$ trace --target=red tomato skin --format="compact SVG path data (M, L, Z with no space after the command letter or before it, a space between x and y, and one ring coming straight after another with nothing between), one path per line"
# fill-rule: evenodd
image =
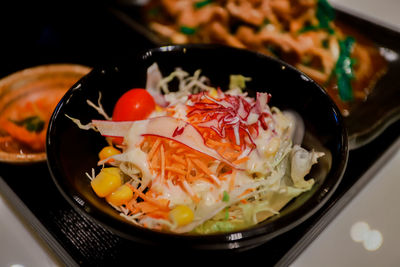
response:
M115 121L130 121L141 120L145 119L154 111L155 107L155 102L153 98L145 89L139 88L133 88L122 95L118 100L114 108L112 118ZM112 139L113 143L117 145L122 145L123 141L123 137L116 137Z
M113 113L112 119L115 121L130 121L141 120L145 119L154 111L155 107L155 102L153 98L145 89L139 88L134 88L124 93L118 100L114 108Z

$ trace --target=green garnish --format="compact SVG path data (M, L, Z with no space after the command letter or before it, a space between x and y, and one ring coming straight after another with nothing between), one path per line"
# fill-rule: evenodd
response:
M227 208L225 210L225 214L224 219L226 222L229 218L229 209Z
M30 132L35 132L37 133L43 130L44 128L45 122L38 116L31 116L24 119L18 121L10 120L10 121L19 126L23 127L29 131Z
M229 89L236 89L238 88L242 90L246 88L246 82L251 81L251 79L250 77L246 77L242 75L237 75L231 74L230 77Z
M222 201L224 202L228 202L229 200L229 195L227 191L225 191L224 190L223 195Z
M299 33L303 33L309 31L318 30L322 29L327 31L331 34L335 33L334 32L333 28L330 26L330 22L334 20L335 18L335 12L333 8L328 2L327 0L318 0L317 7L316 16L320 24L316 25L307 25L299 31Z
M353 37L348 37L345 39L339 41L340 53L338 60L336 64L335 71L340 98L344 101L349 101L353 100L353 92L351 84L351 80L355 78L353 69L354 61L350 56L352 51L355 40Z
M257 32L259 32L264 28L271 23L269 19L265 18L260 26L258 27Z
M185 26L181 26L180 29L181 32L187 35L191 35L195 34L196 30L196 29L191 27Z
M202 0L204 1L199 1L195 3L194 2L194 7L198 9L203 7L213 2L211 1L213 0Z
M333 33L333 29L330 26L330 22L334 20L335 18L335 12L331 5L329 4L327 0L319 0L317 6L317 11L316 16L319 21L319 24L321 28L326 29Z

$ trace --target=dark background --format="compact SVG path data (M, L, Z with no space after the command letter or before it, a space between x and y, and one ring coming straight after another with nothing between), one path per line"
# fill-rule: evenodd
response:
M3 1L0 5L0 77L24 68L41 64L54 63L77 63L92 66L102 64L122 58L128 54L134 54L146 48L154 46L116 18L108 11L108 7L115 4L111 1L78 0L62 1L21 1Z

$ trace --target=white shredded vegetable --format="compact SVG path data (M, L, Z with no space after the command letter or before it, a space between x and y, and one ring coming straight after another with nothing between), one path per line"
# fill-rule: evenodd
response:
M248 227L277 214L291 200L312 187L315 180L307 177L312 167L325 154L313 151L309 152L300 146L298 140L293 146L294 127L296 127L296 117L267 105L270 97L267 93L258 93L256 98L249 97L245 91L247 81L252 79L239 75L232 76L229 91L223 92L210 85L210 81L198 70L192 75L179 68L163 78L156 62L148 68L146 88L154 98L160 98L155 102L165 104L161 110L154 111L147 120L128 123L94 121L84 126L78 120L67 116L83 130L95 129L105 136L124 136L124 145L121 153L102 160L99 164L110 164L120 169L125 181L132 189L135 197L125 204L115 207L123 217L135 224L152 229L158 229L180 233L191 233L205 234L230 231ZM188 222L182 223L172 215L174 210L182 205L194 214ZM109 119L100 103L100 94L97 106L88 100L89 105L94 108L105 118ZM173 80L177 80L177 88L170 87ZM299 132L297 139L302 138L303 133ZM89 179L96 179L93 172Z

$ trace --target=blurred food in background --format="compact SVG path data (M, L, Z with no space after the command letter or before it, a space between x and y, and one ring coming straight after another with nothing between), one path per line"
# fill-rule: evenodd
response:
M55 64L49 65L39 66L23 70L10 75L0 80L0 159L7 161L18 161L38 159L44 159L46 133L49 121L54 109L66 91L70 88L84 75L89 72L90 68L78 65L66 64Z
M335 20L335 11L326 0L151 0L144 8L147 23L150 29L174 44L195 43L218 43L257 51L283 60L298 68L324 87L345 116L349 115L353 103L361 102L365 100L377 81L386 72L386 62L373 43L346 25L341 24Z

